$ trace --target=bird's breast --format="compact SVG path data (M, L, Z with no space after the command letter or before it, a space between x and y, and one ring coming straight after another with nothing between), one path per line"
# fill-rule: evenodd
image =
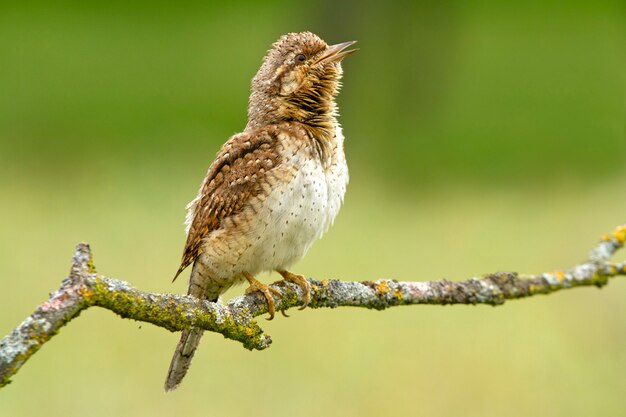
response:
M260 263L257 269L265 270L286 268L303 257L315 240L319 239L330 226L339 211L345 192L348 179L348 173L343 150L343 137L333 146L330 163L325 164L306 146L312 146L285 135L281 137L284 180L277 180L271 190L258 209L258 214L267 219L256 243L250 254L252 259L256 259Z
M214 279L221 278L228 279L244 271L254 274L264 271L284 269L304 257L315 240L319 239L330 226L338 213L344 196L348 180L348 172L343 150L343 137L338 127L327 161L322 161L314 149L315 143L305 141L286 132L278 133L281 161L268 175L262 187L264 191L251 199L242 212L225 221L220 229L211 233L205 243L201 261L211 269Z

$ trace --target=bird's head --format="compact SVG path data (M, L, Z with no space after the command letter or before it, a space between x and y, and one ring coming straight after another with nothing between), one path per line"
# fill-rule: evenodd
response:
M279 39L268 52L261 67L253 79L248 114L249 118L248 127L257 127L264 124L286 121L297 121L316 127L325 127L336 114L334 99L338 92L342 73L341 60L357 50L347 48L355 43L354 41L346 42L330 46L315 34L308 32L286 34Z

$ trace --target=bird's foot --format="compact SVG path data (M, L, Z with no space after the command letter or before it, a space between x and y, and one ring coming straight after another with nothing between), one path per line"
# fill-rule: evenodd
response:
M255 279L250 273L244 272L243 274L250 284L250 285L245 291L246 295L247 294L257 291L262 293L266 299L268 304L268 312L270 316L267 320L273 320L275 313L275 302L272 294L281 297L281 293L277 290L266 285Z
M297 274L284 270L280 270L276 271L284 278L284 280L295 284L301 287L303 291L303 305L298 309L302 310L307 307L311 300L311 285L307 279L302 275Z

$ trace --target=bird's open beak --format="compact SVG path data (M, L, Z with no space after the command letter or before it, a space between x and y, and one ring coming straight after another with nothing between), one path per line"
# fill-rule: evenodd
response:
M346 42L329 46L315 62L315 64L321 63L332 62L338 62L347 56L357 51L358 49L345 50L349 47L356 43L356 41L350 41Z

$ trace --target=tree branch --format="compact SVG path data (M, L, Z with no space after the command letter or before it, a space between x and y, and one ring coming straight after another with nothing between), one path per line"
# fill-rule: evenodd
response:
M143 292L122 281L96 274L89 244L80 243L76 249L70 274L56 291L14 330L0 341L0 387L5 386L20 367L67 323L86 309L95 306L106 308L122 317L150 323L174 332L194 327L220 333L226 338L241 342L248 349L266 349L271 343L271 338L264 334L254 318L267 312L267 305L264 297L256 293L235 297L226 305L199 300L189 296ZM478 304L501 305L507 300L533 296L581 286L604 286L609 278L626 275L626 262L611 263L610 258L626 242L626 223L604 236L590 254L588 260L568 270L550 272L537 275L523 275L513 272L500 272L457 282L445 280L422 282L400 282L393 280L346 282L335 280L309 280L312 286L310 308L349 306L382 310L392 306L422 304ZM302 289L296 285L281 281L271 285L283 295L276 308L284 310L301 305Z

